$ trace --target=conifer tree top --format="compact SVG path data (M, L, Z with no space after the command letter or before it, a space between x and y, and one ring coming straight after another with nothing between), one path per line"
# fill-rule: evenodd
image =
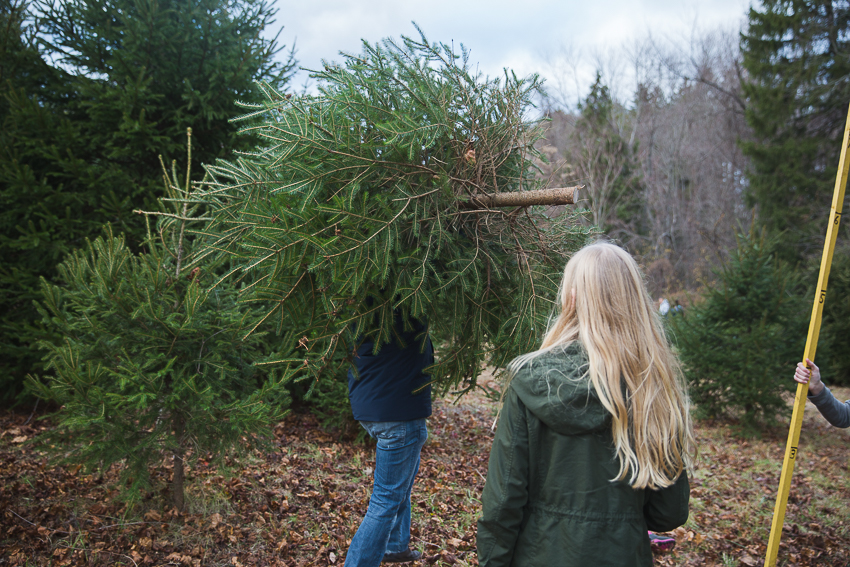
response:
M542 188L532 160L540 157L533 145L542 135L541 120L531 118L533 96L541 86L537 75L522 80L508 71L497 81L472 72L465 49L458 55L450 45L429 43L421 31L419 40L406 37L373 45L364 42L362 54L343 54L343 64L328 63L312 76L319 81L319 95L290 98L265 85L266 101L244 117L247 131L259 135L263 146L235 162L217 162L206 195L215 206L215 219L208 232L216 241L212 249L232 254L236 266L229 277L242 277L250 286L250 299L267 303L264 323L273 322L291 350L286 362L303 366L313 377L338 366L360 340L374 341L376 351L392 339L393 312L428 321L439 358L431 373L438 385L472 385L484 360L500 365L521 352L538 347L567 255L585 241L588 232L572 221L572 212L548 217L542 207L486 208L474 197Z

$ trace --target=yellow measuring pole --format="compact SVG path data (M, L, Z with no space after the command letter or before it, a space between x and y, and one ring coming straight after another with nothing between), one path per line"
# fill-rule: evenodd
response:
M847 154L850 137L850 109L844 132L837 175L818 281L803 360L814 360L821 323L823 307L826 297L827 284L841 216L843 203L850 164ZM797 451L808 388L808 384L798 384L780 480L764 567L775 567L791 482Z

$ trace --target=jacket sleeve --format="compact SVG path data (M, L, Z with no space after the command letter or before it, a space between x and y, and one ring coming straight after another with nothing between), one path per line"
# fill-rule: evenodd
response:
M647 489L643 511L647 527L651 531L665 532L670 531L682 525L687 521L689 514L689 503L690 489L687 471L683 471L674 484L661 490L653 490Z
M843 403L839 402L832 394L829 388L825 387L818 395L807 398L815 405L826 420L835 427L844 428L850 427L850 399Z
M527 419L525 407L511 387L506 397L489 457L488 474L482 496L482 516L478 521L477 544L479 565L483 567L510 566L523 517L523 510L528 500L529 448Z

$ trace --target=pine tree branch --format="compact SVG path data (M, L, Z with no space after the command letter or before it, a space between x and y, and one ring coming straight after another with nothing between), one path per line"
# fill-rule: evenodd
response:
M173 218L177 220L194 222L195 221L211 221L216 219L209 217L200 217L182 216L177 214L158 212L147 211L139 209L135 209L133 212L138 214L155 216L162 217Z
M413 198L411 197L392 219L385 223L381 228L377 230L368 238L361 243L358 244L340 252L333 254L326 255L323 257L327 260L347 253L366 245L399 218L406 210Z

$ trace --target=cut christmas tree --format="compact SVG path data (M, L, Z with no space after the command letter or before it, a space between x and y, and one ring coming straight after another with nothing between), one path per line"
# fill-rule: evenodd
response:
M466 49L457 54L450 45L429 43L420 31L420 39L385 40L376 46L364 42L362 54L343 54L344 64L328 63L312 76L318 81L318 95L291 97L265 85L266 100L245 117L245 131L261 137L262 145L252 154L208 168L212 178L204 197L213 207L215 217L206 234L215 240L209 251L230 254L235 267L227 276L251 282L246 300L263 303L265 315L256 326L273 323L290 355L278 362L301 369L304 379L342 371L359 341L369 339L379 348L393 339L394 313L400 313L404 321L426 320L437 350L437 361L429 371L438 390L471 389L484 362L501 367L515 355L537 348L554 305L563 267L570 254L587 241L590 231L579 224L574 211L539 204L571 202L575 188L546 189L534 161L543 158L534 146L544 133L544 121L534 117L533 98L541 86L537 75L523 80L508 72L498 81L471 71ZM553 192L561 201L547 200Z

